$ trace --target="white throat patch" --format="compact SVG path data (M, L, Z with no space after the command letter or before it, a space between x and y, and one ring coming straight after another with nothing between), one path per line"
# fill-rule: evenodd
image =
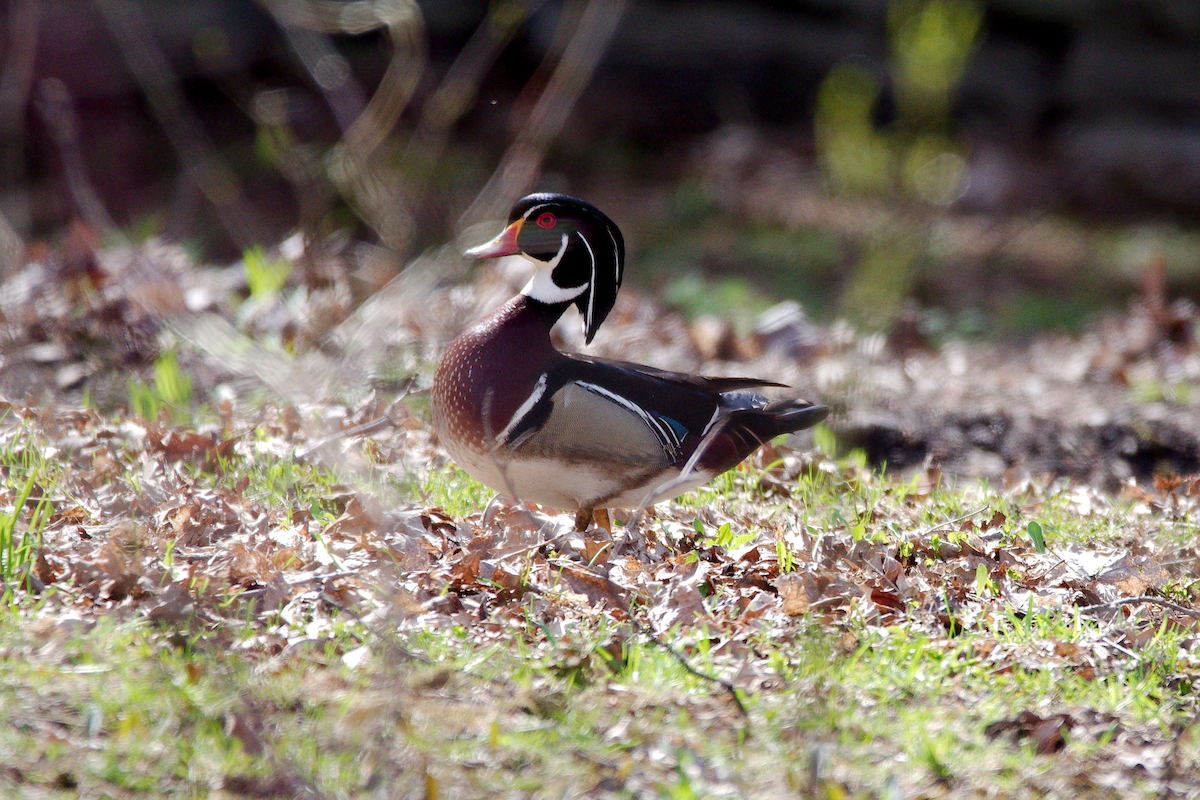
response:
M548 261L543 261L522 253L525 258L534 264L537 269L531 279L522 290L523 294L535 300L551 305L571 301L583 294L589 288L587 283L573 287L562 287L553 282L552 273L560 262L566 251L568 243L568 235L564 232L561 245L555 256Z

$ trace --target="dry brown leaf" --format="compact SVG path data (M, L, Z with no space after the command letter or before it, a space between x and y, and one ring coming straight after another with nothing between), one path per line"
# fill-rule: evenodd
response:
M583 541L583 555L586 563L592 566L601 567L607 564L612 553L613 543L610 538L584 536Z
M800 576L795 573L783 573L773 583L782 601L783 612L790 616L799 616L805 614L810 606L806 589Z
M629 606L629 595L627 591L612 580L584 567L569 562L563 564L559 577L567 586L570 591L586 596L594 606L606 605L613 610L626 611Z

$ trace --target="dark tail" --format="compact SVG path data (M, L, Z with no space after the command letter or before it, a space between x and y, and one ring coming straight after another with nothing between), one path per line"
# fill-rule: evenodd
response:
M772 403L762 407L742 408L731 411L725 419L720 430L700 457L699 463L701 467L717 472L721 472L734 466L763 444L778 436L811 427L825 418L830 410L826 407L799 400L786 400Z
M769 404L753 416L754 421L747 420L747 427L765 434L761 441L765 441L780 435L797 431L811 427L825 419L829 412L828 407L801 400L784 400Z

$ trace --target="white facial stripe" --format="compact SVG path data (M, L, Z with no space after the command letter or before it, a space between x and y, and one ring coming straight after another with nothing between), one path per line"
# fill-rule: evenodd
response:
M519 254L521 255L536 266L540 270L552 270L558 265L565 254L569 240L567 234L563 233L560 247L556 254L549 261L543 261L523 252Z
M559 249L555 256L548 262L546 262L551 270L557 267L564 255L568 245L569 239L568 235L564 232L562 235L562 241Z
M545 393L547 382L547 374L543 373L539 378L530 396L520 405L504 428L495 438L497 442L504 442L512 431L540 400Z
M522 219L527 220L533 213L539 209L546 207L547 204L543 203L532 207L523 214Z
M589 285L591 289L588 296L587 311L585 317L585 333L591 329L594 313L594 308L596 293L595 289L597 276L596 272L597 264L595 255L590 245L585 237L581 236L580 239L586 247L591 263L591 276Z
M621 263L619 258L619 254L621 249L611 228L607 228L607 232L613 244L614 262L615 269L614 276L615 283L619 288L621 280Z

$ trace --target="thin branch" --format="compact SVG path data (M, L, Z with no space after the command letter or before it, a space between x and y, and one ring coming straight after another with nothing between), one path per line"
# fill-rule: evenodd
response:
M336 441L361 436L369 436L388 427L397 427L397 422L391 417L390 412L400 404L411 392L411 384L394 400L390 404L383 415L364 423L345 429L337 431L321 439L296 453L297 457L302 459Z
M562 541L579 532L573 530L567 533L561 534L548 540L540 541L532 545L524 546L510 550L502 550L495 553L496 560L500 560L532 552L548 546L557 544Z
M6 48L5 58L0 67L0 141L5 143L0 160L0 185L12 188L19 186L24 178L26 168L24 141L28 103L32 87L38 39L40 0L11 0L8 4L7 24L4 31ZM28 195L14 191L4 200L6 207L0 210L0 225L7 225L3 218L7 216L14 221L13 227L28 234L30 218ZM19 255L9 251L13 249L11 242L0 238L0 274L16 268Z
M967 512L960 516L935 525L922 532L922 536L927 536L951 526L957 525L967 520L976 515L984 512L989 508L989 504L985 504L981 508Z
M560 59L520 132L486 185L461 218L467 225L484 218L498 216L502 206L531 187L547 147L559 133L595 70L624 12L627 0L607 0L603 2L584 2L574 29Z
M730 682L716 676L708 674L697 669L690 664L683 655L676 651L673 647L640 623L631 615L630 620L635 629L640 631L649 637L649 639L677 660L686 671L699 678L719 685L731 699L742 718L749 722L749 715L739 695L736 687Z
M1114 641L1110 638L1105 637L1098 640L1098 642L1106 645L1132 658L1140 661L1141 657L1137 653L1126 647Z
M1123 606L1128 605L1144 603L1154 604L1193 618L1200 618L1200 612L1161 598L1143 595L1135 597L1123 598L1107 603L1086 606L1078 608L1081 614L1099 614L1114 611Z
M253 208L243 201L237 176L218 156L198 118L187 103L168 60L155 40L140 5L126 0L97 0L96 4L121 48L127 65L137 81L162 129L166 133L180 163L215 210L223 226L239 248L245 249L252 243L266 240L263 226Z
M413 220L398 196L400 187L393 186L373 157L409 105L427 64L425 28L420 8L414 0L367 0L357 3L331 2L327 0L262 0L287 34L289 43L323 93L342 132L341 142L329 155L328 177L347 201L351 202L386 244L394 250L403 251L413 236ZM388 66L370 98L353 79L349 65L324 34L358 35L381 29L386 31L392 50Z
M648 627L637 620L631 600L626 606L625 610L631 625L636 632L646 635L651 641L670 655L690 674L701 679L718 685L727 693L743 719L749 721L749 716L734 684L721 678L704 672L692 666L685 657ZM628 587L622 586L601 573L572 561L568 562L572 568L585 570L592 577L606 583L616 597L628 591Z
M431 177L433 165L439 160L444 149L451 126L466 113L475 98L486 71L495 61L530 14L543 4L545 0L532 0L526 3L510 3L503 7L493 6L445 74L440 85L423 105L420 118L406 150L406 162L424 165L425 171L421 176L426 181Z
M90 178L79 141L79 122L72 95L64 82L56 78L48 78L40 81L36 98L36 107L59 152L69 192L78 211L88 225L103 236L120 235L119 229L105 207Z

